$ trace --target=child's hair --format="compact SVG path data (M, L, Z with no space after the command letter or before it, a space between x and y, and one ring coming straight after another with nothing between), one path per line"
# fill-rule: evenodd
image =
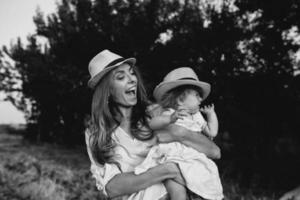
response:
M178 101L183 101L186 97L190 90L194 90L198 92L200 96L204 96L202 94L202 90L198 87L191 85L184 85L177 87L165 93L162 97L159 103L163 109L174 108L172 109L177 109L178 107Z

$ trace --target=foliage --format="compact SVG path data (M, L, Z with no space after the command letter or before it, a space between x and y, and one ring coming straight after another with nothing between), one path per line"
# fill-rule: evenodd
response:
M295 161L300 152L297 120L300 116L300 95L299 59L295 56L300 44L295 38L299 35L300 2L291 0L283 2L228 0L213 1L201 0L106 0L64 0L58 3L56 12L45 18L41 12L37 13L34 19L37 29L36 33L29 37L27 46L22 45L20 41L9 49L4 48L1 54L8 54L15 62L15 66L1 63L0 79L5 81L0 87L8 92L14 92L19 78L22 82L22 98L18 100L11 98L18 107L24 110L29 108L28 115L29 129L27 136L43 141L75 144L83 141L84 122L89 112L91 93L86 86L88 78L87 64L94 55L104 49L109 49L125 57L133 56L138 59L138 65L146 81L147 88L151 91L167 72L174 68L182 66L190 66L194 68L201 79L211 83L213 89L207 103L214 102L220 119L221 129L217 141L223 150L223 158L222 169L235 178L243 180L241 184L250 185L257 174L264 174L264 181L256 180L266 187L278 187L279 180L286 180L291 184L284 187L289 187L300 178L299 173L295 173L299 167L300 163ZM237 171L227 170L226 163L233 160L232 168ZM37 41L42 39L48 41L42 45ZM286 163L294 163L290 169ZM30 101L30 107L26 106Z

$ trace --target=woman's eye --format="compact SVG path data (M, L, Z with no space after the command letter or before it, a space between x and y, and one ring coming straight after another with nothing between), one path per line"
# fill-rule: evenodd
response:
M117 81L118 80L120 80L124 79L124 76L116 76Z

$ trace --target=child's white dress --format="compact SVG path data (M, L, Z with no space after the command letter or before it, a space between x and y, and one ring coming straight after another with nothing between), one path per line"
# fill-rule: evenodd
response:
M186 182L186 185L189 190L202 197L206 199L213 200L219 200L223 199L223 190L220 179L218 169L215 163L204 154L199 152L192 148L184 145L178 142L173 142L171 143L163 143L153 146L150 150L145 160L139 165L135 169L135 174L139 174L145 172L150 168L159 164L167 162L174 162L178 164L182 174ZM204 129L207 124L200 111L194 114L193 114L191 119L189 118L180 119L175 122L175 124L182 126L190 130L200 132ZM173 109L169 109L169 110L162 113L164 115L171 115L174 111Z

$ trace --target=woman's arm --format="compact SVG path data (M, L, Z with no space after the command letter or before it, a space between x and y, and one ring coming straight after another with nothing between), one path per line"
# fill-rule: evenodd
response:
M114 198L123 195L131 194L137 192L150 186L154 184L160 183L167 179L181 180L181 175L179 169L175 163L165 163L152 168L142 174L136 175L132 172L129 172L118 174L111 179L107 184L105 188L107 193L110 198Z
M193 148L200 152L204 153L206 155L210 158L214 159L218 159L221 157L221 153L219 148L214 142L210 140L205 136L196 132L191 131L183 127L179 126L175 124L170 125L164 129L159 130L155 131L158 138L159 142L165 143L174 142L179 142L185 145Z

